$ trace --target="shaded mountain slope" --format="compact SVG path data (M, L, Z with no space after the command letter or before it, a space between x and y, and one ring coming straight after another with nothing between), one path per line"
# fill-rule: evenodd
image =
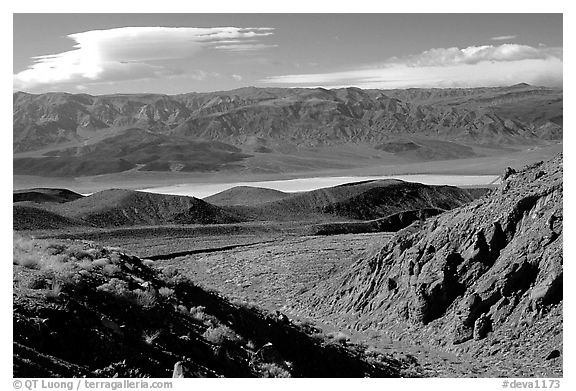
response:
M52 212L32 203L22 202L13 205L13 230L31 230L56 229L86 225L83 222L72 218L65 217L57 213Z
M156 268L152 261L145 261L117 250L93 246L82 242L37 240L14 237L13 354L13 377L96 377L100 378L181 377L396 377L401 375L402 363L386 354L372 355L365 353L365 347L334 343L312 326L297 323L240 303L234 303L219 295L195 286L174 268Z
M205 198L203 200L214 205L223 206L228 206L243 205L247 206L254 205L280 200L288 197L292 194L271 189L246 186L238 186L224 191Z
M230 223L242 221L239 216L195 198L191 197L166 195L126 190L113 189L102 191L81 199L52 207L53 211L67 217L83 221L88 224L100 227L135 225L180 224L209 224Z
M395 180L375 180L353 183L295 194L278 201L265 203L255 206L236 209L245 213L272 219L290 219L312 217L320 214L349 219L362 220L369 220L384 217L399 212L427 208L434 208L446 210L459 206L471 201L475 197L466 190L450 186L432 186Z
M508 171L501 186L488 196L401 231L374 256L359 261L335 279L318 288L310 299L319 315L331 317L336 322L356 329L377 328L399 339L424 341L455 351L483 357L495 365L503 360L514 368L514 375L535 376L562 375L562 360L554 357L561 356L562 347L563 225L563 207L562 154L550 161L529 166L518 172Z
M14 174L27 175L62 176L95 175L106 173L123 171L137 167L141 171L216 171L251 156L241 153L240 149L224 143L212 141L191 141L138 129L129 129L119 134L86 146L76 147L48 152L42 158L20 158L14 159Z
M13 202L17 202L30 201L38 203L51 202L61 203L71 201L82 198L82 195L66 189L44 188L36 188L32 189L22 189L13 191Z

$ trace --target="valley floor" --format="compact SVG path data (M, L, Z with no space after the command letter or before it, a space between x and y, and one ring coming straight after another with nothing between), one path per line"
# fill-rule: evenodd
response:
M520 167L547 159L562 151L562 142L540 147L532 147L524 150L510 151L496 155L463 159L420 162L410 162L388 161L369 157L360 158L344 154L331 156L331 162L319 167L309 164L295 165L280 164L272 170L264 171L252 168L231 171L186 173L180 172L142 172L132 170L120 173L71 178L13 175L13 189L20 189L38 187L66 188L81 193L91 193L109 188L140 189L158 187L165 187L183 184L227 184L240 182L254 182L277 181L308 178L405 175L423 174L444 175L500 175L506 167ZM286 159L290 156L266 157L268 159ZM341 165L336 167L333 162L337 162Z

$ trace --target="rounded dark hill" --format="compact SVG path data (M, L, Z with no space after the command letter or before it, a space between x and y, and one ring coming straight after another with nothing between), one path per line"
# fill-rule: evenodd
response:
M42 208L29 205L29 204L18 203L18 204L13 205L13 230L31 230L54 229L58 229L85 225L80 221L65 217L58 214Z
M551 351L562 350L563 256L563 203L562 154L548 162L531 165L518 172L508 169L500 187L483 198L400 231L376 254L366 259L361 259L339 275L318 287L308 300L319 316L330 318L341 326L359 329L374 328L384 330L390 336L411 341L417 339L448 350L483 358L492 363L505 363L509 369L508 376L526 374L545 376L562 375L562 361L545 359Z
M291 194L272 189L247 186L237 186L205 198L203 200L214 205L223 206L232 206L239 205L250 206L280 200L290 196Z
M43 188L34 188L32 189L22 189L13 191L13 202L17 202L30 201L38 203L53 202L60 203L73 201L84 197L80 194L76 193L67 189Z
M99 192L85 198L59 205L55 210L65 216L82 220L92 225L102 227L140 225L173 224L215 224L241 222L243 218L238 215L221 209L197 198L181 196L157 194L129 190L113 189Z
M242 209L247 212L268 219L306 219L329 215L342 218L361 220L370 220L388 216L402 211L432 208L447 210L467 203L475 198L472 194L465 190L450 186L433 186L390 179L388 180L376 180L359 182L294 194L280 200Z

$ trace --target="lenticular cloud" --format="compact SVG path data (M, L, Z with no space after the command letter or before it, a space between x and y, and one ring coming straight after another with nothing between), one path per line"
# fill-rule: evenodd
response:
M29 89L49 85L56 85L60 83L84 83L161 77L177 72L151 62L161 60L189 58L197 55L199 51L209 49L233 52L259 50L270 46L259 42L262 38L273 34L273 29L264 27L254 28L222 27L206 28L164 27L126 27L106 30L95 30L68 35L75 42L74 49L66 52L35 57L34 64L27 69L14 75L14 89Z

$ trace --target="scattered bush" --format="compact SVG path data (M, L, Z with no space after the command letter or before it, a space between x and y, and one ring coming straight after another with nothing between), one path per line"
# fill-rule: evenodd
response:
M327 337L333 340L338 343L342 344L346 344L350 339L347 335L341 332L332 332L327 334Z
M215 327L210 327L204 332L203 337L207 340L217 345L221 345L228 341L233 342L240 342L242 339L233 330L228 327L224 325L220 325Z
M204 306L197 306L195 307L190 307L189 314L195 319L200 321L204 321L205 319L205 314L206 316L205 312L204 314L205 308Z
M95 266L92 260L84 259L81 261L77 262L77 267L84 271L92 271L95 267Z
M27 288L36 290L41 289L49 289L51 286L51 281L53 277L54 276L44 274L40 274L35 276L34 276L30 279L26 285Z
M102 269L102 273L109 276L113 276L119 273L120 273L121 270L119 266L112 264L107 264L109 265L105 265Z
M98 267L103 267L111 262L110 261L108 258L101 258L94 260L92 263L93 266Z
M155 264L156 263L152 260L148 259L143 259L142 262L143 265L147 267L153 267Z
M167 298L173 297L175 295L175 291L173 289L166 287L161 287L158 292L162 297Z
M135 304L142 308L147 309L155 307L158 303L157 297L155 293L150 291L145 291L137 289L133 292Z
M17 254L19 255L14 254L13 259L13 264L22 266L28 268L35 269L39 268L39 257L35 254Z
M262 363L258 367L261 377L268 378L288 378L292 375L285 369L273 363Z
M49 300L53 301L58 300L61 296L62 290L61 285L57 283L53 283L52 287L46 291L45 296L47 300Z
M97 287L96 290L101 292L105 292L115 296L120 297L128 298L131 292L130 293L129 287L127 282L116 278L111 278L110 280L103 284Z
M143 337L145 342L149 345L153 345L155 341L159 336L161 332L158 330L159 331L151 332L144 332Z

